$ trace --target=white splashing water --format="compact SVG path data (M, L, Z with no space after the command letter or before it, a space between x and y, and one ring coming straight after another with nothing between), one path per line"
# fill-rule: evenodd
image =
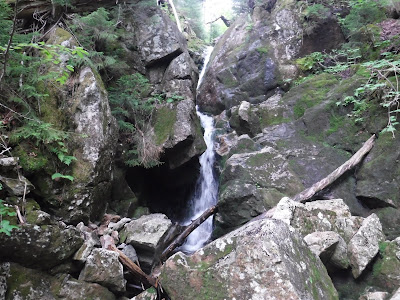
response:
M202 113L197 110L197 115L199 116L202 126L204 129L204 139L208 149L200 156L200 175L196 184L195 192L190 202L189 212L184 224L187 225L200 216L203 212L217 203L218 183L214 175L213 167L215 162L215 156L213 135L214 129L213 118ZM184 244L182 245L181 250L185 252L194 252L203 246L211 237L213 226L213 217L211 216L189 235ZM212 51L212 47L208 47L206 54L207 54L201 74L200 74L198 86L199 87L203 78L207 64L209 60Z

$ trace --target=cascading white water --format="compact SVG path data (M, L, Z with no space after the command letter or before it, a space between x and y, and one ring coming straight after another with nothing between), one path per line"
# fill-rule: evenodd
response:
M200 175L197 181L195 191L190 203L189 212L184 224L187 225L191 223L191 221L199 217L207 209L216 204L218 191L218 183L214 175L213 168L215 161L214 143L213 136L214 129L213 118L202 113L197 110L197 115L199 116L202 126L204 129L204 139L208 149L200 156ZM210 217L205 221L199 227L190 234L181 248L182 251L189 252L193 252L199 249L208 241L211 236L212 230L212 217ZM202 71L200 75L197 89L200 85L203 77L212 51L212 47L208 47L206 54L206 57Z

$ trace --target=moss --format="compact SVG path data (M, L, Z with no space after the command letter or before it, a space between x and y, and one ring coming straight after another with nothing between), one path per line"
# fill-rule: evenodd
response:
M247 164L252 167L258 167L264 165L265 163L266 162L273 159L274 157L274 155L269 153L258 153L260 154L251 155L247 160Z
M63 42L68 40L72 38L72 35L67 31L59 27L56 27L54 34L53 33L47 43L50 44L55 45L59 45Z
M169 137L174 131L174 126L176 122L176 111L173 110L166 106L163 106L157 110L156 114L154 127L155 139L155 143L158 145L162 145Z
M261 128L264 128L269 126L276 125L284 123L287 123L291 121L289 118L284 118L283 115L283 110L281 111L273 112L267 109L258 109L257 113L259 120L260 125L261 123Z
M72 176L74 177L74 181L78 181L79 182L84 183L88 181L91 175L90 171L91 172L92 168L89 162L85 161L82 156L82 152L74 151L73 155L77 160L73 162L72 167Z
M49 161L49 157L43 153L43 152L40 148L30 144L23 143L14 148L14 154L19 157L19 162L21 166L25 171L32 172L36 172L43 169L47 166Z
M384 254L386 249L389 244L388 242L380 242L379 245L379 252L382 256Z
M328 130L326 131L326 135L328 135L328 136L338 131L339 129L344 127L345 120L345 116L338 116L334 114L333 113L330 117L329 122L330 126Z
M269 51L268 47L260 47L255 50L261 54L268 54Z
M295 104L293 109L294 117L297 119L303 116L306 110L318 104L324 100L330 90L330 87L339 82L333 75L329 74L321 74L306 81L299 87L300 91L297 91L301 93L301 98L297 100Z

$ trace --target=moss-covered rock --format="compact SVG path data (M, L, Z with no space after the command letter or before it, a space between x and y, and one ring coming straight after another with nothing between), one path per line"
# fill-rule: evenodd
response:
M228 298L243 299L338 299L337 293L321 261L312 253L298 234L291 231L287 225L279 220L265 219L252 222L214 241L190 256L184 254L180 252L169 258L162 268L160 280L169 296L174 299L224 299Z
M398 188L400 181L400 167L395 162L397 162L399 158L398 149L400 145L400 137L393 138L390 133L380 134L380 135L374 147L366 158L364 163L357 174L357 188L356 192L358 197L362 199L365 204L372 208L385 207L389 206L399 208L400 206L400 192Z
M400 210L392 207L387 207L383 208L375 209L374 212L379 217L381 224L382 222L383 231L385 234L388 240L392 240L400 236Z
M84 243L79 231L72 227L65 228L60 225L42 225L26 224L14 230L10 236L3 234L0 235L0 257L2 261L14 261L28 267L32 267L42 269L49 269L61 263L71 257L74 253Z
M97 284L89 283L78 281L65 274L58 277L53 277L46 273L36 270L25 268L17 264L11 263L10 267L9 276L7 279L7 290L4 300L11 300L19 299L24 300L47 299L56 300L60 299L73 300L83 299L102 300L115 300L116 298L108 289Z
M276 151L268 146L259 151L232 155L226 162L220 178L219 203L219 210L216 221L217 227L226 230L231 229L243 224L252 218L272 207L285 195L294 195L299 192L304 188L298 177L293 173L291 168L287 161Z

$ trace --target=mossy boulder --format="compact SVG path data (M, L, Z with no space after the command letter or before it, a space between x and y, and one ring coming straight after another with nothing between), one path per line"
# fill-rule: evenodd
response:
M328 51L338 46L345 41L339 25L334 15L337 11L335 5L329 5L328 11L331 10L322 22L313 22L312 36L304 33L310 25L302 17L302 6L295 1L273 1L263 0L253 3L253 7L249 7L249 14L242 14L228 29L217 42L210 60L210 64L201 87L198 102L201 109L217 114L242 102L259 103L264 101L273 95L287 89L287 80L294 79L298 74L297 66L292 62L296 57L318 51ZM296 107L296 113L298 117L304 113L304 107L308 107L314 99L306 99Z
M41 271L32 269L25 268L12 262L10 265L9 275L7 279L7 290L4 300L12 300L16 299L27 300L43 299L54 300L62 299L69 300L87 299L98 300L114 300L117 298L106 288L97 284L79 281L65 274L55 277Z
M252 222L216 240L189 256L180 252L169 258L162 268L160 279L166 292L172 299L194 299L198 300L207 299L223 300L227 298L244 299L338 299L337 293L321 261L308 248L300 235L290 230L289 226L279 220L265 219Z
M362 199L364 203L371 208L390 207L400 208L400 193L399 189L400 179L400 166L396 163L400 157L398 150L400 146L400 137L396 136L394 139L390 133L386 133L378 135L379 136L374 147L366 158L362 166L357 174L357 187L356 192L358 197Z
M218 200L219 210L216 220L217 230L225 231L239 226L268 209L272 207L285 195L294 195L299 192L304 188L299 178L292 171L290 166L283 156L270 147L265 147L259 151L232 155L226 162L220 178L219 202Z
M64 227L60 225L44 225L40 226L32 224L26 224L14 230L10 236L3 234L0 235L0 257L2 261L14 261L28 267L43 269L49 269L61 263L71 257L80 247L84 242L78 230L72 226L68 227Z
M75 70L76 76L68 78L68 84L58 87L54 80L49 80L41 83L39 87L43 93L48 94L41 104L41 117L44 122L51 123L53 128L62 132L68 132L68 138L62 140L62 146L53 145L35 149L25 143L21 143L16 150L21 159L22 167L26 169L36 188L35 192L40 201L42 209L55 215L67 223L77 224L81 221L95 220L104 213L108 199L111 193L111 183L113 159L116 147L117 133L116 121L111 114L106 90L99 74L85 65ZM48 43L73 48L77 43L72 35L63 29L56 27L49 33ZM50 72L60 72L69 59L69 55L63 55L59 65L51 66ZM61 157L72 156L75 158L68 165L63 163ZM57 173L60 175L53 181L52 176Z
M394 291L400 284L400 238L396 238L393 242L388 242L388 241L380 243L379 250L380 256L377 260L373 266L373 280L376 285L384 289L389 292Z
M373 210L379 218L381 223L382 223L383 231L385 234L388 240L392 240L400 236L400 210L392 207L384 207L386 208L381 208Z

